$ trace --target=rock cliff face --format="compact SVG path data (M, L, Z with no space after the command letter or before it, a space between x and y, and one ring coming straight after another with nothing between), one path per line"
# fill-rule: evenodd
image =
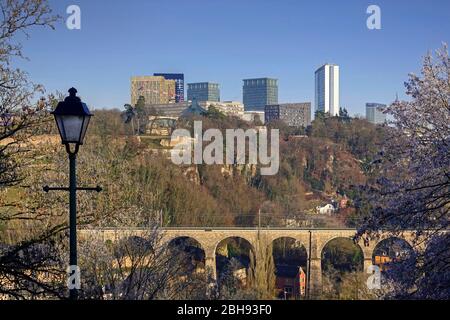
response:
M221 176L226 179L237 177L241 177L246 180L250 180L255 177L256 177L257 173L258 166L254 164L224 165L216 165L220 170ZM187 177L188 180L196 184L201 184L200 172L197 165L192 165L187 167L183 170L183 174Z
M280 170L285 170L284 175L289 176L295 175L303 180L310 190L323 191L331 194L339 189L345 189L354 185L365 184L366 178L361 168L360 161L353 156L344 146L334 143L326 139L318 138L305 138L300 140L284 142L281 146L280 155L281 161Z
M221 168L221 172L224 177L232 177L236 175L240 175L245 177L248 178L252 178L256 176L257 172L257 165L253 164L240 164L238 165L223 165Z
M306 187L304 192L313 191L322 191L328 194L332 194L340 190L344 190L356 185L365 184L366 178L361 168L360 161L342 146L331 142L325 139L315 138L306 138L299 141L290 141L282 143L280 149L280 170L276 176L284 178L288 180L293 179L297 179ZM241 164L237 165L215 165L213 170L218 170L220 174L214 176L226 179L240 179L248 184L259 175L259 166L252 164ZM192 165L184 169L184 175L192 182L196 184L201 184L202 180L198 165Z
M193 183L199 185L200 183L200 178L197 166L190 166L186 168L183 173L186 178Z

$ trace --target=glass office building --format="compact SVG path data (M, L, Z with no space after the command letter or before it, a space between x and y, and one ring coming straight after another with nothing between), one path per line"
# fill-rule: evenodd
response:
M366 119L370 122L374 124L382 124L386 122L386 114L383 113L384 109L385 111L386 105L385 104L375 103L366 103Z
M266 105L273 105L278 103L278 80L270 78L259 78L255 79L244 79L243 92L243 100L244 106L246 111L264 111Z
M220 93L219 84L215 83L207 82L203 82L201 83L192 83L188 84L187 97L188 101L194 101L192 100L203 101L207 101L220 102Z

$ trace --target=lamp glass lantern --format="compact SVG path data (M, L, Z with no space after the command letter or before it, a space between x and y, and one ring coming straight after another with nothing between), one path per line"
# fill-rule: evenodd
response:
M74 87L69 90L70 95L63 101L58 103L57 108L51 113L53 114L62 140L62 144L69 145L69 144L82 145L92 115L89 110L86 104L82 102L80 98L76 96L77 91Z

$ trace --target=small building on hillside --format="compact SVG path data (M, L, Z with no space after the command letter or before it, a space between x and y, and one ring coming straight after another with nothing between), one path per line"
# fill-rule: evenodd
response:
M277 294L278 298L286 300L291 299L296 299L300 298L306 294L306 275L301 266L281 265L277 265L275 275L276 273L276 284Z
M207 109L203 108L199 103L198 101L194 99L195 100L191 101L189 107L184 110L181 115L181 117L188 117L198 115L202 115L206 113L207 111Z
M243 120L249 122L259 122L263 124L264 124L265 120L265 118L264 111L244 111L244 113L242 117Z
M207 110L211 107L215 108L222 113L228 116L235 116L241 118L243 117L244 113L244 106L241 102L235 101L225 101L221 102L215 101L200 101L199 104L203 109Z
M389 256L385 255L376 255L374 258L374 265L379 266L381 271L385 271L388 270L388 264L392 262L392 260Z
M349 205L349 200L345 195L339 202L339 207L340 209L344 209L348 207Z
M187 109L191 104L192 103L186 101L184 102L168 104L146 104L144 108L144 111L150 116L161 116L172 117L177 119L182 115L183 111Z
M148 123L147 123L145 132L149 135L160 136L170 136L175 128L176 127L177 119L176 117L162 116L149 116L148 119Z
M321 207L319 206L316 207L316 211L318 214L329 215L330 215L334 213L336 209L335 208L332 204L326 204L326 205Z

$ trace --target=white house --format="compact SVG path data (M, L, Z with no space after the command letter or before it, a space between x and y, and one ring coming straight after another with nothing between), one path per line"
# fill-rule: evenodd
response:
M331 204L326 204L325 206L321 207L320 206L316 207L316 210L318 214L326 214L331 215L335 210L334 206Z

